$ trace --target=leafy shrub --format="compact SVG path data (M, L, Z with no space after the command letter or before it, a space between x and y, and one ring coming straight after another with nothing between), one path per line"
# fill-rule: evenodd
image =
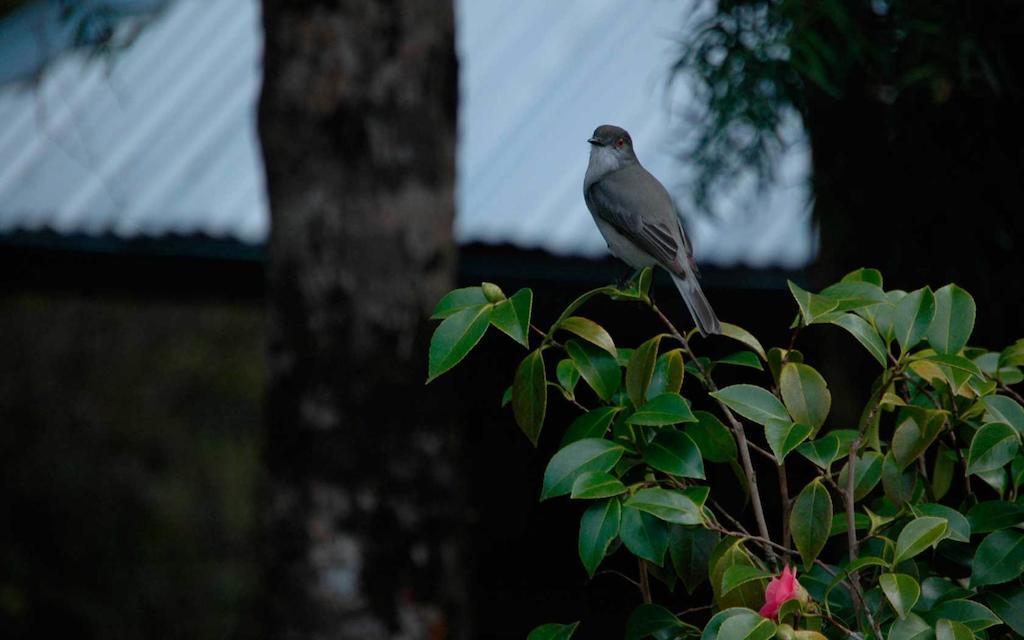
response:
M578 557L591 577L610 552L635 555L641 603L628 617L626 640L698 637L708 640L829 637L952 639L998 637L1009 629L1024 635L1024 497L1017 498L1024 476L1022 396L1012 387L1024 380L1024 339L998 352L968 345L977 312L971 295L952 283L937 290L885 291L879 271L861 268L816 294L789 284L798 309L789 346L764 349L751 332L723 322L724 335L746 349L716 361L695 353L695 330L681 334L650 297L651 272L645 269L631 286L598 288L574 300L546 331L531 324L532 292L524 288L509 298L494 284L454 290L441 300L432 317L442 320L430 343L428 382L457 365L492 325L529 349L503 399L521 430L535 446L542 432L551 391L580 409L580 415L560 432L561 444L544 472L541 500L567 497L582 504ZM863 346L881 369L855 428L836 428L828 422L832 398L826 381L795 347L801 329L814 323L838 326ZM666 331L631 349L619 348L603 326L576 313L597 296L641 304L664 324ZM744 528L738 505L720 503L706 481L707 465L732 465L753 512L753 532ZM759 485L769 480L756 471L750 456L761 456L778 472L783 532L769 532ZM652 596L652 576L674 593L678 584L689 593L710 581L711 603L674 613L671 596L659 605ZM719 388L712 378L717 368L739 365L757 380ZM570 638L578 625L544 624L530 633L530 640ZM718 411L695 411L681 392L685 378L688 395L706 394ZM790 487L787 469L796 467L813 478L802 487Z

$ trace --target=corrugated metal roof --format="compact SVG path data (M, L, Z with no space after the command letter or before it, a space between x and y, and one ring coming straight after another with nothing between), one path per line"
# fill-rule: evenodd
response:
M0 231L37 230L129 237L200 233L254 244L266 241L269 223L255 119L262 42L257 0L174 0L129 48L119 53L109 66L71 54L53 64L35 87L0 90ZM630 130L643 163L668 186L679 185L691 168L675 161L672 132L686 95L682 84L668 97L664 90L686 7L670 0L619 2L615 0L456 0L461 84L456 233L459 242L509 243L565 255L604 256L605 246L582 202L581 185L588 152L585 140L596 125L611 121ZM716 204L725 221L689 220L699 260L721 265L800 267L813 257L813 238L808 221L806 177L809 163L806 145L796 145L781 160L778 182L763 196L754 198L751 183ZM11 41L0 40L0 61ZM760 215L749 215L754 202Z
M250 0L175 0L132 45L103 64L79 54L67 56L54 63L33 87L10 87L0 93L0 185L0 231L48 229L62 233L113 234L124 237L203 233L216 238L230 237L248 243L261 243L268 237L268 218L262 163L256 136L254 114L260 79L259 57L262 39L257 2Z

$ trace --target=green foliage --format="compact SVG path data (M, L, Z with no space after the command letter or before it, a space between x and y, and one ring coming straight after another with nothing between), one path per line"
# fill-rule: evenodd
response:
M882 2L781 2L777 0L726 0L693 12L693 35L674 65L675 74L691 82L697 98L693 116L703 124L682 149L700 170L693 184L697 204L707 206L709 193L730 187L740 174L754 170L762 179L772 175L780 153L790 141L785 125L797 116L812 117L839 104L872 104L882 110L905 101L904 113L918 113L923 105L943 108L952 95L999 99L1020 89L1019 67L1008 63L1016 54L999 19L1015 20L1017 4L1006 2L987 3L982 11L968 3L942 3L901 0ZM880 274L874 270L860 270L852 279L882 286Z
M805 569L809 570L825 544L830 533L833 514L833 507L830 494L820 480L816 479L806 486L799 494L792 508L790 519L790 527L796 547L802 557Z
M578 622L568 625L551 623L542 625L536 628L527 636L527 640L568 640L571 638L579 624Z
M740 326L723 323L724 336L708 338L708 349L721 349L725 355L697 355L687 336L668 323L665 332L636 345L618 345L609 330L580 312L596 296L657 309L649 294L650 272L645 270L631 288L602 287L577 298L544 333L531 323L532 293L525 288L509 298L493 283L454 291L440 301L433 315L440 323L429 345L428 380L433 380L463 360L493 326L529 350L517 367L505 400L530 443L538 444L551 402L570 402L580 413L567 425L548 425L559 447L548 463L541 484L541 500L567 496L581 511L577 553L587 575L593 576L609 554L635 557L643 594L662 603L640 604L628 618L626 638L839 638L853 628L865 638L972 638L999 624L1020 633L1024 626L1024 532L1024 503L1016 494L1024 482L1024 409L1014 385L1024 382L1024 340L997 351L969 346L977 308L968 293L953 285L910 292L884 291L881 273L863 268L816 293L790 284L797 313L789 346L768 348ZM882 367L854 429L831 423L832 392L825 377L793 346L802 329L810 324L838 328L854 337L867 357ZM758 613L785 560L802 565L799 590L769 619ZM678 580L695 597L708 581L711 604L676 615L649 582L653 576L672 589ZM793 472L779 513L767 513L761 491L771 489L770 475ZM538 626L530 638L569 638L576 624ZM713 380L716 368L727 365L740 377L738 383L720 389ZM785 520L786 538L774 537L769 523ZM804 486L792 486L793 477L811 478ZM737 340L750 350L735 352ZM691 411L691 399L704 409Z

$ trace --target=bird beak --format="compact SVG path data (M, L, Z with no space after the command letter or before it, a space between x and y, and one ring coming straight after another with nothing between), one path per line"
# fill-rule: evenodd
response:
M597 146L604 146L602 142L596 138L595 137L591 137L586 141L592 145Z

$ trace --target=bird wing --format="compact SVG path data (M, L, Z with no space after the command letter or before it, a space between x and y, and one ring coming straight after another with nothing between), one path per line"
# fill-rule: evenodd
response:
M677 208L673 208L679 228L680 236L684 251L684 253L692 270L695 274L699 274L699 272L696 261L694 257L692 246L688 238L683 225L683 219Z
M610 225L672 272L678 273L683 269L677 257L682 246L689 256L689 248L682 236L682 231L669 196L662 185L638 164L628 168L612 173L591 185L586 192L586 201L592 212Z

